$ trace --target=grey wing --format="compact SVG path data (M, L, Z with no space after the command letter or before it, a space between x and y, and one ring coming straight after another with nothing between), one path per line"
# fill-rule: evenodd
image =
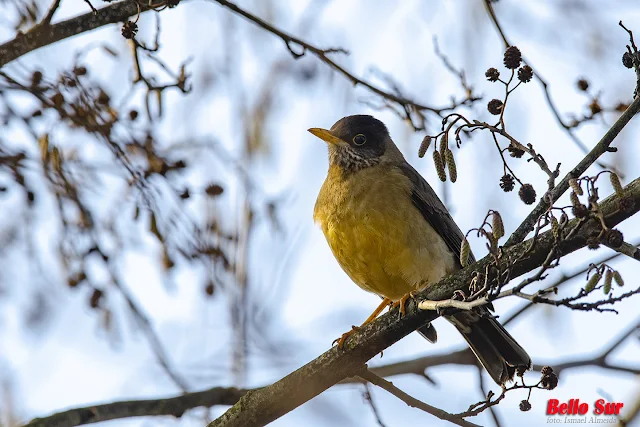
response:
M414 205L420 212L424 218L436 231L444 240L449 248L455 256L459 264L461 246L464 235L432 188L420 174L408 163L404 162L399 168L405 176L409 178L412 184L412 201ZM471 253L469 259L469 263L475 262L475 259Z

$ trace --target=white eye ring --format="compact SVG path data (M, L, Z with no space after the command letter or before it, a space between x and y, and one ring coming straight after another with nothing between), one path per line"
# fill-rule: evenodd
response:
M365 144L367 140L365 135L361 134L357 134L353 139L353 143L358 146L361 146Z

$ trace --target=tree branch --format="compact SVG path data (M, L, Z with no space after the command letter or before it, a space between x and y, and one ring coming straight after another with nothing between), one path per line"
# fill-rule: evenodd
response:
M20 33L12 40L0 45L0 67L32 51L68 38L106 25L124 21L131 16L135 15L139 12L150 10L148 3L143 2L137 3L131 0L124 0L100 9L96 13L90 12L58 23L54 25L37 25L26 33Z
M511 246L523 241L527 234L531 231L541 215L566 192L569 187L569 180L573 178L579 178L600 156L606 152L615 151L610 146L621 131L640 110L640 97L637 97L588 154L552 189L548 191L541 199L538 204L512 234L507 241L505 246Z
M614 250L620 254L625 255L630 258L636 261L640 261L640 248L636 247L638 245L634 245L624 242L618 247L613 247L606 243L604 244L613 250Z
M472 423L454 415L425 403L411 396L395 386L392 382L388 381L365 368L357 375L361 378L387 391L410 406L421 410L435 416L440 419L445 420L457 425L465 427L481 427L476 424Z
M237 402L242 395L246 394L247 390L232 388L215 387L205 391L195 392L164 399L138 400L124 401L73 409L46 417L34 419L23 427L70 427L84 424L88 424L117 419L145 416L153 416L170 415L178 418L187 410L201 406L210 407L217 405L231 405Z
M589 151L587 146L576 136L573 130L573 127L564 122L551 96L549 86L545 79L542 78L537 68L536 68L528 61L525 62L535 70L534 77L541 83L547 104L553 115L556 121L578 147L585 153ZM502 40L505 48L511 46L502 27L499 22L495 13L491 0L484 0L485 7L490 18ZM601 167L606 168L606 165L600 164Z
M346 378L358 375L367 361L386 348L438 316L436 312L416 310L416 303L410 302L404 317L400 319L395 309L358 331L347 341L342 349L334 348L268 387L249 392L224 414L209 425L210 427L223 426L262 426L278 418ZM512 278L525 274L542 265L555 244L555 239L551 230L538 236L534 242L528 241L513 246L504 250L504 256L499 259L498 269L505 269L509 263ZM494 260L490 255L419 293L416 299L439 300L451 298L456 290L465 290L477 271L483 271ZM611 196L599 204L608 227L613 227L640 210L640 178L625 187L625 196L633 200L633 209L623 212L617 208L619 196ZM572 236L563 241L563 256L585 246L587 237L601 229L601 222L590 218ZM573 220L569 224L575 226L578 220Z
M168 415L179 417L186 411L198 407L211 407L217 405L234 405L248 390L230 388L216 387L210 389L169 398L161 399L124 401L72 409L45 417L35 419L22 427L68 427L110 420L143 416L159 416ZM438 355L431 355L409 361L394 363L361 371L357 374L362 380L351 378L346 379L340 384L349 384L366 381L381 387L395 395L412 407L417 407L439 418L453 422L459 425L474 426L475 424L458 419L453 415L413 398L395 387L392 383L380 378L408 374L414 374L424 377L424 372L427 368L449 364L479 366L477 360L469 348ZM628 338L640 328L640 320L638 320L615 340L606 347L598 356L561 363L534 364L533 369L539 371L545 365L553 366L555 372L559 373L565 370L587 366L597 366L607 369L636 374L640 373L640 369L610 364L606 359Z
M282 39L288 49L295 58L299 58L305 55L306 52L310 52L321 61L349 80L355 86L360 85L365 87L372 92L388 100L396 103L405 108L411 108L417 111L429 111L439 115L445 112L455 109L457 106L471 103L480 99L467 92L467 98L461 101L452 101L451 106L441 107L434 107L425 105L384 90L356 76L327 56L331 53L348 53L345 49L338 48L320 49L301 39L293 36L279 29L241 8L229 1L225 0L211 0L229 9L253 23ZM299 47L302 52L297 52L292 49L292 45Z

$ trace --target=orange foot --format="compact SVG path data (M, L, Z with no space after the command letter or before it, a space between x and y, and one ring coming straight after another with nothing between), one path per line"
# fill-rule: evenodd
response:
M400 300L396 301L391 304L391 307L394 308L399 306L400 317L403 317L406 313L406 304L407 300L412 299L414 299L416 291L412 291L407 294L403 296Z
M350 337L350 336L361 328L354 325L352 325L352 330L349 331L342 334L341 338L336 339L332 342L332 346L333 345L337 343L338 348L342 348L344 344L348 337Z
M354 333L363 327L375 320L378 315L383 311L385 307L389 305L392 301L387 298L384 298L380 305L373 312L359 327L354 325L351 330L345 333L339 338L333 341L332 345L337 343L338 348L342 348L346 340Z

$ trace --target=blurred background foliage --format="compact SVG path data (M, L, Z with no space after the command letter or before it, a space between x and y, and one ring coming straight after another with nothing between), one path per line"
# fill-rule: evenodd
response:
M272 382L319 354L342 332L364 319L377 303L376 297L362 293L338 267L311 218L314 200L326 170L326 148L305 131L311 126L328 127L345 114L370 113L384 121L409 161L435 186L463 230L478 226L489 208L501 211L508 235L530 211L514 193L501 192L502 163L488 135L476 134L455 151L459 181L440 184L429 156L419 160L417 150L425 131L414 131L398 106L346 78L309 52L297 59L280 39L212 1L184 1L169 9L140 15L135 43L123 37L118 23L37 50L2 68L0 92L0 326L0 425L13 426L49 412L95 402L158 396L219 385L253 387ZM482 99L458 108L470 117L489 121L486 102L503 94L484 78L487 67L501 67L504 47L481 1L248 1L236 4L267 22L319 48L345 48L349 53L326 54L352 74L382 89L430 106L445 107L470 95L436 53L433 42ZM619 62L629 36L616 25L621 18L629 28L640 31L640 10L633 0L604 2L562 1L521 2L503 0L492 2L505 33L547 83L560 116L584 145L590 148L617 118L616 105L630 102L635 76ZM538 363L553 363L592 354L637 320L636 300L619 303L619 316L537 307L516 321L512 330ZM584 156L552 114L540 85L533 81L514 92L504 119L511 132L543 154L551 166L561 161L563 174ZM278 425L373 425L377 422L358 385L337 386L273 424ZM411 375L394 378L404 389L436 406L458 413L481 397L476 369L443 366L428 370L436 385ZM591 401L605 393L629 407L640 398L640 382L631 374L596 368L567 371L553 397ZM41 21L50 4L40 0L1 0L0 40L7 41ZM374 365L462 348L462 339L440 321L441 341L434 347L412 335L388 350ZM638 126L634 122L617 140L618 153L602 159L629 181L637 177L640 154L634 139ZM381 418L389 425L436 422L378 390L371 390ZM506 398L497 411L506 424L537 425L545 421L546 394L532 398L533 411L521 413L516 406L521 397ZM123 420L112 424L201 424L225 409L194 410L179 419ZM609 254L607 249L568 256L548 280L555 280ZM531 162L513 161L511 167L543 193L546 177ZM63 0L52 22L89 12L87 3ZM621 363L637 363L640 345L636 336L614 354ZM638 266L618 258L612 262L627 278L637 277ZM428 134L439 131L441 117L426 110L423 121ZM637 217L622 226L627 241L638 242ZM499 314L515 310L522 302L506 300L496 304ZM585 284L582 274L561 289L571 294ZM477 257L487 252L481 241L471 241ZM483 414L477 422L492 424L489 414Z

